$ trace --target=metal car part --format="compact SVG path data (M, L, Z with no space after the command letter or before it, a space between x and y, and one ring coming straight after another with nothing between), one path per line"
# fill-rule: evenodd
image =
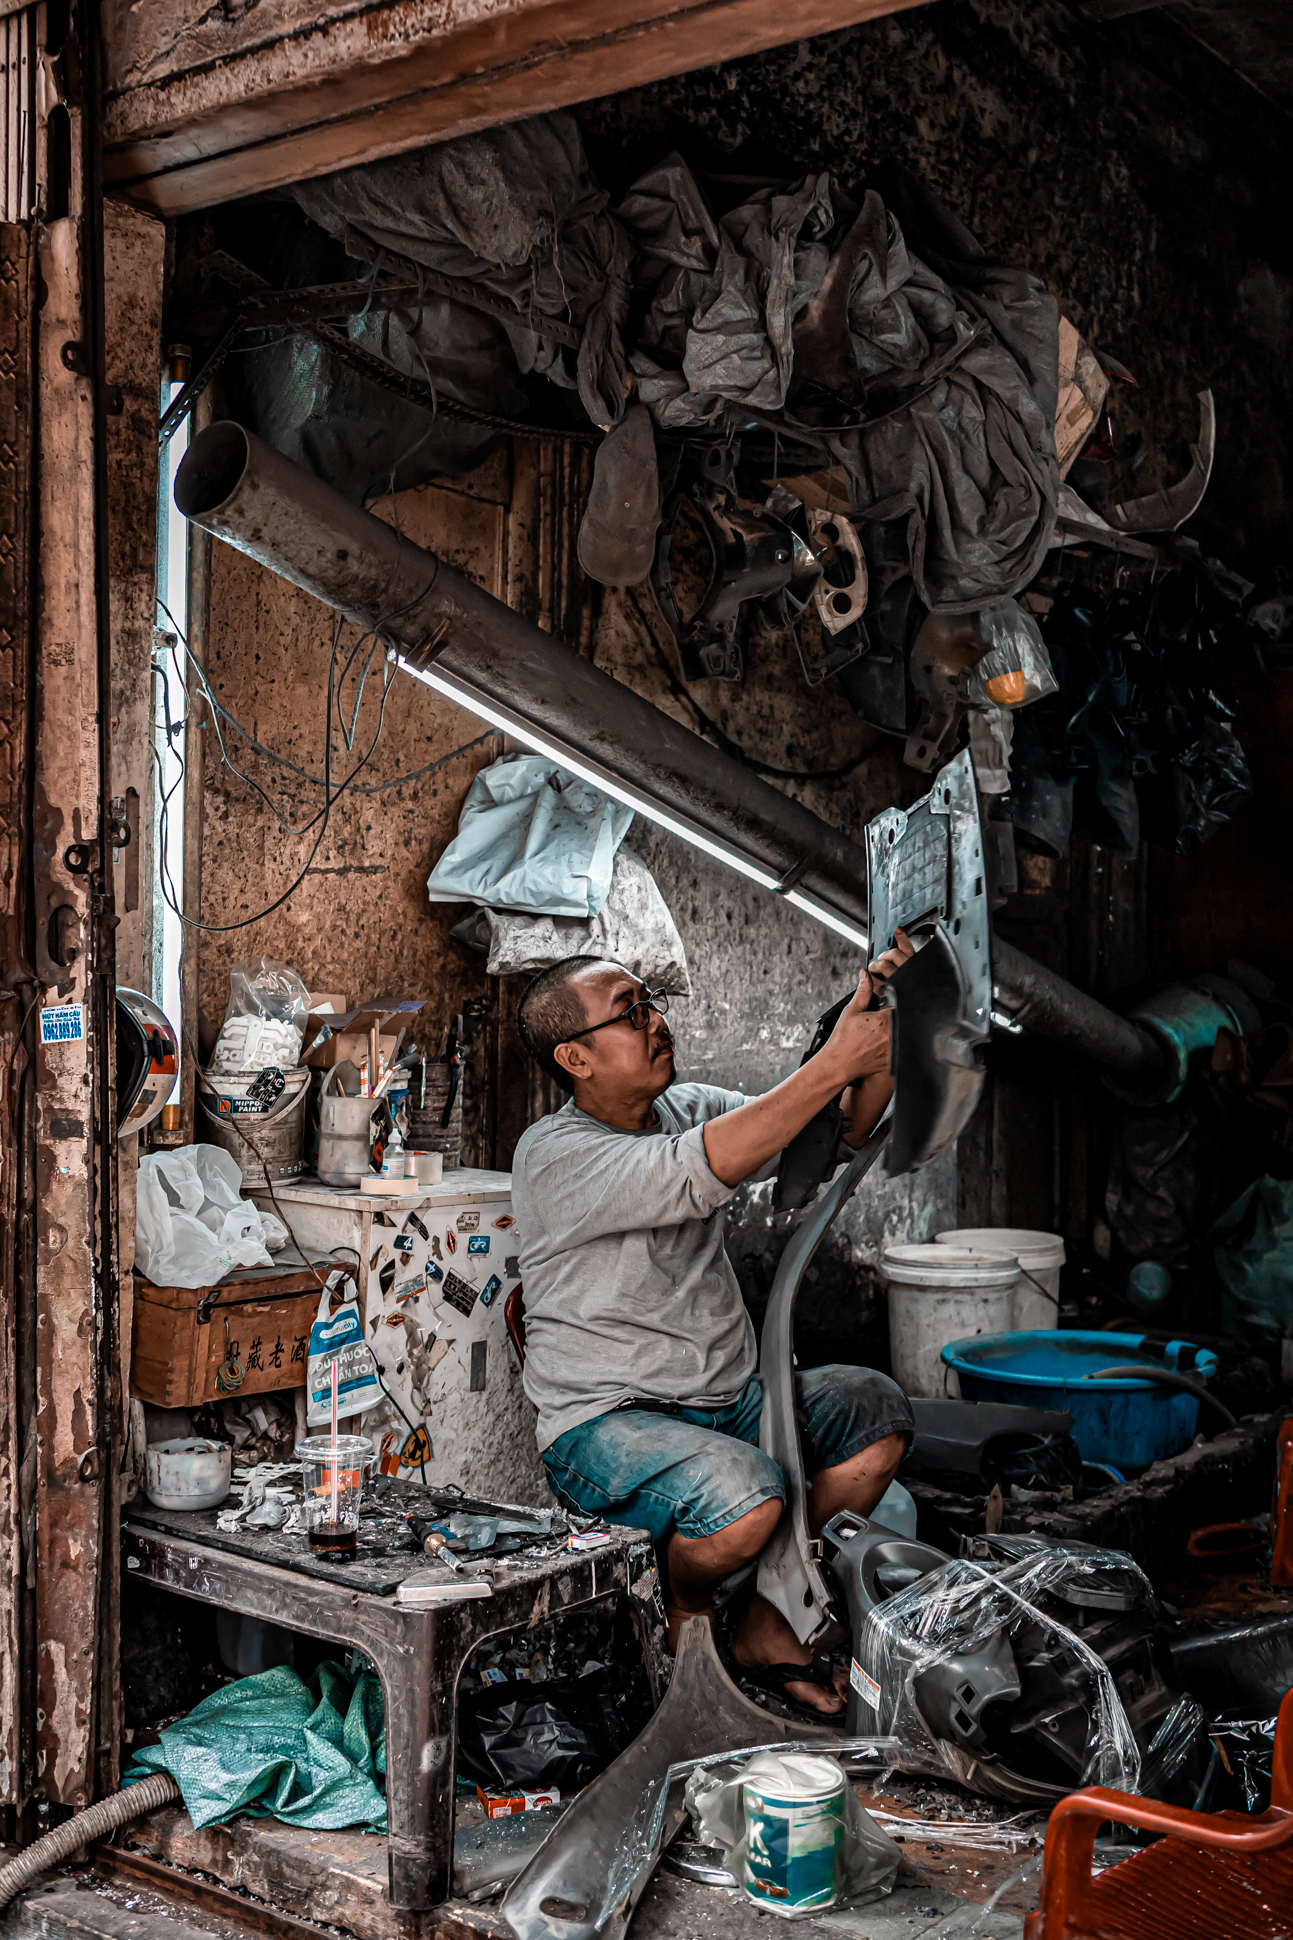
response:
M1216 418L1213 394L1210 389L1199 392L1200 424L1198 442L1190 446L1192 463L1189 472L1174 484L1142 498L1115 505L1107 514L1106 523L1118 533L1161 533L1175 530L1199 509L1207 490L1215 457L1216 435Z
M674 492L664 506L650 578L659 609L675 640L686 681L714 677L737 681L744 675L742 654L735 632L742 603L780 593L790 582L796 562L791 534L783 524L762 511L742 507L728 479L711 475ZM701 603L691 618L684 621L674 591L671 559L675 522L685 508L697 517L709 547L713 574Z
M866 562L856 526L841 514L816 507L807 513L811 541L819 562L827 552L833 556L813 586L813 599L823 628L829 635L838 635L861 619L867 605L868 579ZM832 578L831 567L837 564L842 557L850 563L851 571L847 582Z
M576 1797L523 1872L509 1887L498 1909L518 1940L620 1940L663 1850L687 1817L682 1784L671 1785L657 1835L635 1859L625 1851L671 1767L690 1759L803 1740L838 1747L839 1733L774 1717L740 1694L721 1664L707 1619L693 1616L682 1625L672 1676L657 1711L632 1744Z
M981 1092L984 1074L975 1052L989 1037L992 987L991 942L982 837L971 756L966 749L940 772L930 793L907 810L889 808L866 825L872 954L891 948L899 927L916 940L925 932L926 945L889 979L882 1000L896 1011L894 1135L886 1159L886 1174L893 1177L928 1164L965 1127Z
M866 924L866 856L858 844L782 791L677 722L458 572L233 422L224 420L198 433L178 470L174 502L185 518L399 647L412 667L434 666L449 686L573 754L666 814L692 822L782 889L808 894L852 925ZM1113 1071L1131 1085L1154 1082L1163 1061L1153 1037L1000 939L994 948L995 996L1017 1023Z
M820 1548L811 1537L807 1519L807 1492L795 1405L793 1345L794 1308L801 1283L823 1238L845 1204L879 1158L889 1134L889 1120L885 1118L791 1235L777 1266L762 1329L760 1351L763 1402L760 1425L760 1447L778 1464L786 1483L786 1505L776 1529L758 1559L757 1590L782 1613L801 1644L810 1644L825 1634L832 1622L833 1586L820 1564Z

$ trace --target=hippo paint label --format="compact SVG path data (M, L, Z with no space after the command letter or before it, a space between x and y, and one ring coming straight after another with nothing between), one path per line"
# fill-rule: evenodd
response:
M823 1797L798 1800L762 1793L749 1784L744 1787L746 1829L745 1880L747 1895L784 1914L823 1908L833 1905L837 1897L837 1877L842 1833L843 1787Z

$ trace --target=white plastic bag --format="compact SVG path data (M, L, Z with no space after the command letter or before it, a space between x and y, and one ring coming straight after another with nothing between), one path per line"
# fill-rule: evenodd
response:
M153 1285L196 1288L214 1285L235 1268L273 1265L268 1245L280 1245L289 1237L281 1221L240 1197L242 1177L235 1159L221 1148L203 1144L145 1155L138 1168L136 1228L136 1263Z
M309 1010L308 991L298 974L286 964L265 957L233 966L230 978L230 997L225 1019L208 1068L214 1074L253 1072L269 1067L290 1068L298 1065L304 1026Z
M610 890L615 854L632 821L634 812L541 755L508 755L476 775L464 801L457 834L437 862L427 883L431 902L467 902L546 915L586 918L599 914Z

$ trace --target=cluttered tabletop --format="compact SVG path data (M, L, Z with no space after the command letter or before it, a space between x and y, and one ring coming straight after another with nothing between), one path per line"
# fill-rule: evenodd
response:
M452 1488L428 1488L379 1475L371 1482L361 1505L354 1553L345 1561L312 1551L303 1516L303 1482L301 1464L270 1464L235 1472L229 1496L219 1507L203 1510L167 1510L142 1500L129 1507L129 1522L252 1561L284 1568L340 1587L376 1596L395 1595L412 1577L448 1588L467 1579L486 1585L500 1576L512 1581L554 1570L578 1551L627 1545L641 1539L637 1531L604 1528L554 1508L540 1509L492 1503ZM425 1545L429 1532L440 1557L429 1555Z

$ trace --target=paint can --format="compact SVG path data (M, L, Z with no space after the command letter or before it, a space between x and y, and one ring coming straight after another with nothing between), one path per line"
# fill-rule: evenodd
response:
M888 1286L891 1375L909 1397L938 1397L959 1392L939 1357L946 1341L974 1335L1009 1331L1019 1270L1017 1257L1000 1251L992 1255L935 1243L889 1245L883 1252L879 1273Z
M829 1908L838 1901L846 1778L838 1762L827 1756L799 1753L761 1753L746 1766L743 1794L745 1822L744 1858L741 1869L746 1896L762 1909L788 1915Z

